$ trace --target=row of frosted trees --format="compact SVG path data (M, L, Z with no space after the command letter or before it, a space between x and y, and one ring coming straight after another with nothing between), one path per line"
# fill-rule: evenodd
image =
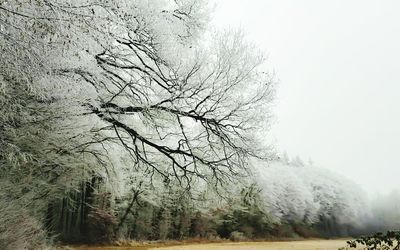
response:
M163 190L156 193L142 185L117 198L110 195L102 186L100 180L94 181L91 185L83 186L82 192L74 192L49 207L49 226L65 241L83 241L96 242L120 239L153 240L200 238L212 239L229 238L234 240L257 239L284 237L333 237L354 235L361 232L371 216L367 202L362 191L354 184L339 176L312 166L299 166L277 160L269 166L258 166L255 171L259 171L254 181L244 185L230 187L231 191L220 197L212 188L198 187L196 195L178 186L164 185Z

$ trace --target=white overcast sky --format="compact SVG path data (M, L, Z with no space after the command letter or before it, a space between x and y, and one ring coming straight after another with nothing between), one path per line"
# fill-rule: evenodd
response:
M281 151L286 150L291 157L298 155L305 160L311 158L316 164L333 170L354 180L370 193L385 193L395 188L400 188L400 0L258 0L215 0L216 8L212 17L214 24L220 27L241 27L246 33L248 38L256 43L268 54L268 68L275 70L279 81L275 111L276 121L271 133Z

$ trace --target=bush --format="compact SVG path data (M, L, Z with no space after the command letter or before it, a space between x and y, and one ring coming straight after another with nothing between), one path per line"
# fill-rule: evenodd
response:
M400 231L389 231L385 234L380 232L370 236L364 236L354 240L351 240L347 241L348 247L344 248L345 249L356 248L362 246L369 250L396 250L400 249Z
M235 241L243 241L247 240L247 237L245 237L244 233L239 231L235 231L231 233L230 236L230 240Z
M102 242L112 242L115 238L114 228L117 222L115 216L108 211L98 208L93 208L89 213L88 217L89 237L88 241L97 243Z
M28 215L28 211L24 209L19 208L14 205L5 205L4 203L0 203L0 249L8 250L23 249L36 249L34 250L43 249L46 247L46 232L42 228L42 224L32 216Z

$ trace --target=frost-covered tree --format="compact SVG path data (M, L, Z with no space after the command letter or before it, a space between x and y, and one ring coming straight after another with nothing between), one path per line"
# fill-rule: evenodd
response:
M279 220L297 222L299 221L312 222L317 219L318 205L314 203L314 199L312 191L308 186L304 184L304 180L297 173L295 166L290 166L277 162L270 166L263 168L259 167L259 184L263 191L263 195L267 208L274 217Z
M74 188L77 182L77 176L81 179L86 178L88 166L96 167L92 160L86 158L75 150L77 140L72 133L79 133L79 129L71 129L71 123L78 128L81 123L76 120L66 118L76 116L74 109L68 109L68 91L61 91L60 86L56 84L56 79L47 84L48 91L43 88L42 81L45 76L51 75L51 55L56 51L63 48L48 40L51 36L56 34L57 25L52 14L45 18L41 1L1 1L0 6L0 74L0 208L2 215L0 219L0 249L22 249L27 247L38 248L42 245L46 235L42 227L43 217L47 208L48 200L60 195L68 188ZM49 93L54 89L56 93Z
M85 120L91 120L94 126L90 132L102 135L90 143L118 142L132 156L134 168L142 168L168 178L173 177L188 184L193 177L220 179L233 176L246 166L245 160L248 156L261 155L251 137L253 130L262 127L260 123L267 114L273 91L270 77L259 69L264 57L244 40L241 32L226 32L218 33L206 32L207 5L201 0L183 1L121 1L114 3L99 1L48 1L44 3L19 1L16 5L7 2L2 10L10 22L13 18L27 22L21 31L15 29L16 33L25 32L29 23L44 20L49 22L56 21L62 28L44 29L43 40L54 41L54 45L67 44L61 49L49 50L50 72L38 80L45 91L54 89L51 81L58 81L63 91L72 91L74 95L67 99L78 115L83 115ZM89 142L84 141L82 147L86 149Z
M89 109L86 114L89 119L98 119L104 123L98 130L105 131L103 140L117 140L131 157L134 169L144 169L150 173L161 175L166 179L176 179L188 186L194 177L218 180L234 177L246 168L246 157L258 155L257 146L252 140L251 133L263 118L272 95L272 85L268 77L257 69L263 61L259 53L243 41L242 33L233 33L213 34L209 40L203 34L204 43L197 41L195 35L202 26L197 12L201 9L196 0L186 6L179 2L175 4L158 9L153 13L148 13L142 9L137 10L140 16L127 25L119 25L118 33L113 35L109 47L102 46L91 54L94 60L92 67L62 67L59 72L74 78L82 84L86 84L94 94L81 104ZM264 112L259 113L255 111L265 108Z
M189 189L198 178L220 184L246 172L248 157L264 157L252 137L254 131L261 128L273 93L273 85L269 76L260 69L264 59L254 47L245 42L241 32L212 32L207 29L208 11L206 2L200 0L166 1L45 0L9 0L0 3L0 102L2 115L0 119L0 153L2 190L6 190L3 201L11 202L14 207L5 206L4 209L23 211L20 207L27 207L33 217L42 220L48 204L55 209L54 199L58 199L63 210L65 197L74 197L86 203L95 199L87 197L80 198L74 190L79 188L84 195L95 194L91 180L100 179L114 195L121 191L125 194L146 180L145 187L154 187L163 183L174 183ZM136 176L144 176L129 186L129 180L122 173L130 175L134 180ZM73 220L64 218L68 226L74 224ZM123 179L120 185L114 184Z
M279 221L283 223L302 223L320 226L319 230L326 231L330 234L341 234L341 230L347 230L347 226L356 227L362 226L366 221L369 215L368 203L364 192L352 182L343 177L326 170L312 166L300 166L296 164L288 164L278 160L269 164L267 167L257 166L258 183L262 190L264 201L268 211ZM344 235L349 232L343 232Z

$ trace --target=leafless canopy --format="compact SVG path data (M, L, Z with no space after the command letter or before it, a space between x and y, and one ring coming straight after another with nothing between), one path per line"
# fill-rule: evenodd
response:
M218 35L205 32L201 13L202 1L190 0L186 1L171 1L171 6L155 8L156 12L146 12L142 1L122 1L115 5L102 1L80 1L64 4L60 1L45 1L45 7L52 15L37 14L35 18L61 22L63 34L57 36L72 42L61 55L66 62L76 60L73 56L69 59L64 57L77 52L86 64L59 64L52 72L87 87L87 91L96 94L80 98L79 106L86 108L84 119L93 119L94 128L87 133L96 133L96 140L82 143L81 148L97 143L117 143L129 154L134 171L141 169L152 175L159 174L166 180L175 179L187 187L197 177L207 180L222 181L245 173L247 159L251 156L261 157L259 147L251 138L255 130L265 128L264 123L273 92L273 85L269 76L259 70L264 58L244 41L241 32L224 32ZM31 19L33 15L4 8L8 15L17 15L22 18ZM118 8L124 4L129 7ZM69 49L74 52L64 52ZM88 43L83 45L86 38Z

